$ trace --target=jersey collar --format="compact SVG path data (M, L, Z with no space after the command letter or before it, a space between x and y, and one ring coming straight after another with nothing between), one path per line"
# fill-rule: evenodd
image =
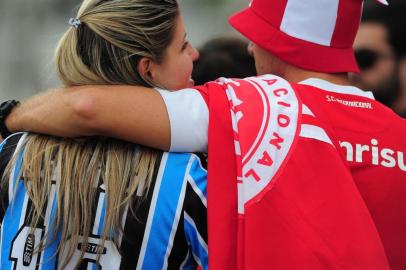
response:
M368 91L364 91L356 87L352 86L345 86L334 84L330 82L321 79L315 78L310 78L303 81L299 82L299 84L312 86L326 91L342 94L348 94L352 95L365 97L371 99L375 99L372 92Z

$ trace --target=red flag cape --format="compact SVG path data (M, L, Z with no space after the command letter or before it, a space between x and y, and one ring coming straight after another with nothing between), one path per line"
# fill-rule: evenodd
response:
M210 83L201 89L209 106L210 118L209 128L208 195L209 266L211 270L224 269L389 269L386 257L377 230L348 170L318 120L308 113L291 86L284 80L274 76L264 76L242 80L220 80L216 83Z

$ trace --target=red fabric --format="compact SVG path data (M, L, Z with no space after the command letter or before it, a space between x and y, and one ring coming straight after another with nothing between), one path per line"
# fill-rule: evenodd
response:
M405 205L406 197L406 142L406 121L400 118L388 108L373 100L355 95L334 93L309 86L296 86L304 102L324 123L329 135L340 151L342 158L349 166L355 182L370 212L382 240L390 265L392 269L406 269L406 209ZM350 106L348 102L362 102L370 105L365 108ZM356 155L357 144L359 148L363 147L365 151L358 155L358 162ZM352 145L352 153L343 146L349 147ZM385 150L391 156L384 156Z
M281 24L283 17L288 1L289 0L279 0L277 1L252 1L251 4L252 10L254 10L258 15L260 17L269 23L275 28L279 29L279 27Z
M306 139L300 139L294 153L274 186L261 201L249 208L240 223L245 233L243 245L245 261L243 269L372 269L388 269L386 258L374 225L368 212L349 174L343 168L341 161L332 147L324 143Z
M336 27L331 41L332 47L339 48L348 48L349 44L351 47L353 43L358 30L359 22L361 17L362 11L362 0L354 0L350 1L340 1L339 4ZM353 4L358 2L358 4Z
M320 45L302 40L288 35L271 25L256 13L252 8L248 8L232 16L229 21L232 26L251 41L285 61L295 66L309 70L328 73L351 72L359 72L352 46L352 44L345 47L336 48Z
M231 86L237 88L236 84L206 84L210 115L209 134L208 216L209 250L209 266L211 270L222 269L388 269L387 260L379 237L370 215L347 168L333 145L309 138L299 137L297 132L289 135L296 136L289 151L275 175L263 190L245 204L243 213L237 214L239 175L239 155L235 154L235 131L232 127L231 112L237 109L230 103L225 90ZM238 80L240 91L236 91L237 101L250 102L250 92L256 92L261 84L247 84ZM296 112L299 117L297 123L299 128L302 123L322 126L317 119L307 120L301 117L300 109ZM264 93L276 95L287 89L274 89L271 81L267 80L269 86ZM253 181L253 177L243 177L241 181ZM270 115L275 117L276 109L271 107ZM244 125L239 123L240 133L244 132Z
M213 155L209 154L208 159L208 184L207 188L208 208L208 231L209 253L209 270L237 269L237 263L236 259L237 251L237 206L236 163L234 157L233 133L229 123L231 122L228 102L224 92L224 89L216 84L206 84L210 92L206 94L208 98L210 112L209 131L208 135L209 137L208 153L216 153Z
M290 35L281 30L281 24L284 19L286 7L289 5L289 0L253 0L248 8L234 15L230 19L230 24L251 41L287 62L298 67L314 71L328 73L351 72L359 72L352 48L355 37L358 29L361 16L362 0L339 0L338 6L337 19L330 44L325 44L321 45L315 42L308 42ZM288 19L291 20L306 21L311 16L318 16L314 14L308 14L304 8L298 17ZM381 3L387 4L386 0L376 0Z

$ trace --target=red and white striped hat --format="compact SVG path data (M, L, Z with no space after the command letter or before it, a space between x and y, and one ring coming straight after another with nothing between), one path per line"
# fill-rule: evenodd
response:
M230 24L251 41L287 62L304 69L326 73L359 72L352 47L359 25L362 12L362 0L252 0L248 8L230 17ZM389 5L386 0L375 0L385 5Z

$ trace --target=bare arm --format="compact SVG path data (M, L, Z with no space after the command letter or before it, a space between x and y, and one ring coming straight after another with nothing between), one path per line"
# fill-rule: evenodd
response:
M81 87L48 92L35 97L15 108L7 119L6 124L11 131L28 131L66 137L101 135L114 137L164 150L168 150L170 146L170 124L164 101L158 92L148 88L129 86L96 86L92 87Z

